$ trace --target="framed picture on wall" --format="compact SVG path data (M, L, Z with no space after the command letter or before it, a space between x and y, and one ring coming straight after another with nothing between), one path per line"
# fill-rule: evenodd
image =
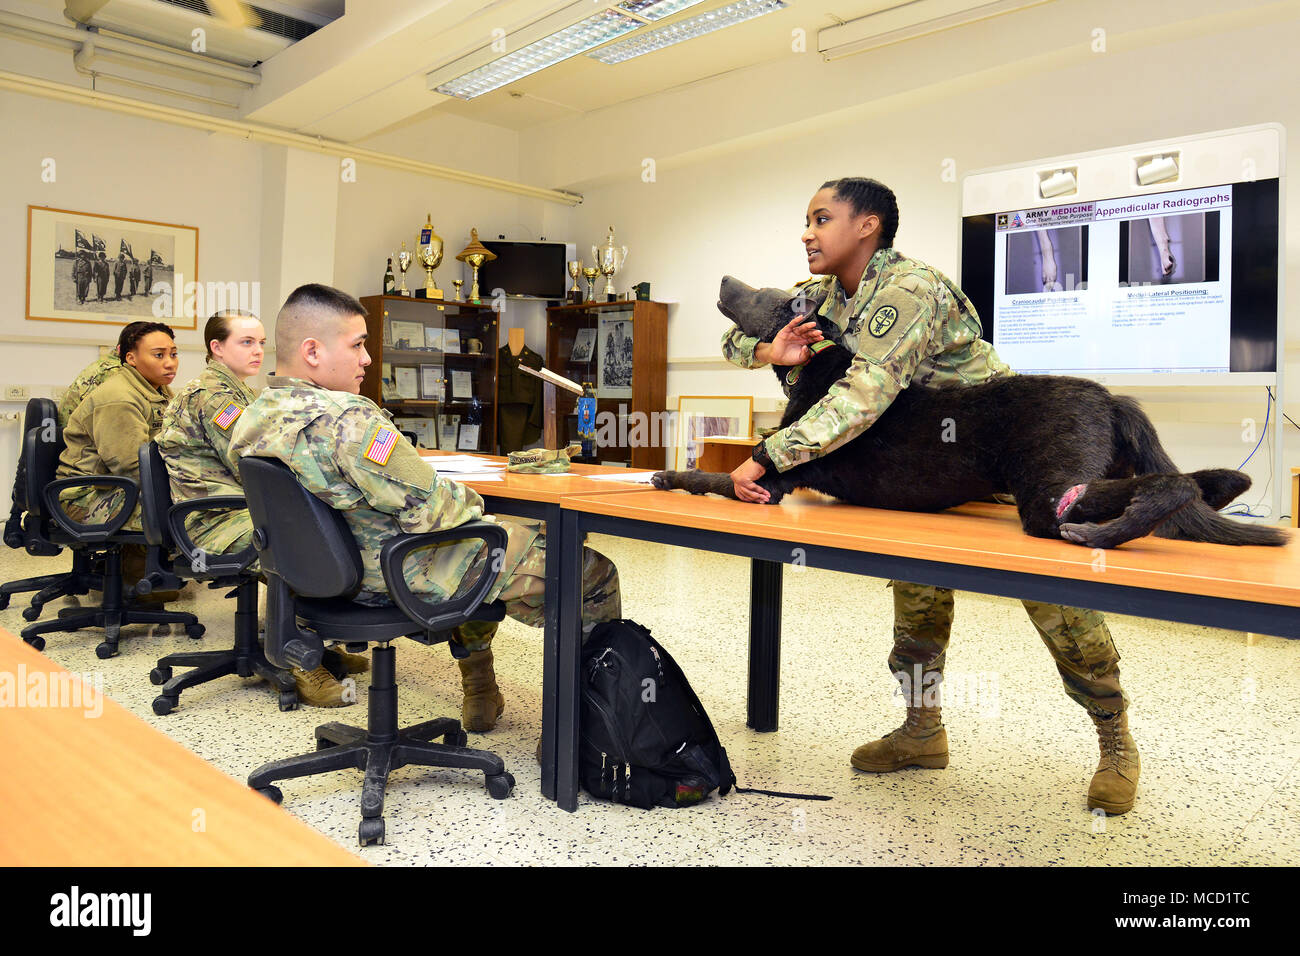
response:
M633 359L633 322L629 315L615 316L601 315L598 328L597 398L631 398L633 394L632 383Z
M678 404L677 433L674 452L674 470L688 470L696 468L700 452L700 439L717 436L739 438L748 438L752 433L753 396L680 396Z
M134 321L162 321L178 329L196 329L200 310L205 317L218 309L235 308L256 311L258 304L252 301L255 290L251 283L222 283L209 295L196 294L198 231L195 227L86 213L28 205L26 316L27 320L81 322L122 326Z

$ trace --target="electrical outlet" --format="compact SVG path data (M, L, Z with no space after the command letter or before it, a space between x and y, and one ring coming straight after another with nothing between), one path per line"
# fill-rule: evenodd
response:
M5 401L26 401L29 397L29 390L27 386L23 385L6 385L4 395Z

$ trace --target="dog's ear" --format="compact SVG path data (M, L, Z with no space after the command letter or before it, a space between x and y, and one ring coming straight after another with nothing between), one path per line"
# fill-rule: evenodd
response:
M818 312L825 301L827 293L822 291L815 295L810 295L802 288L797 291L795 295L789 298L787 306L787 322L796 315L811 316Z

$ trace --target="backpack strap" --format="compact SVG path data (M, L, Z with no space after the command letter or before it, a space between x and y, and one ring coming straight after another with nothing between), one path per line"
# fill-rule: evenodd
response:
M748 788L735 785L734 789L739 793L753 793L782 798L823 801L830 801L832 797L828 795L805 794L785 792L780 792L756 788Z

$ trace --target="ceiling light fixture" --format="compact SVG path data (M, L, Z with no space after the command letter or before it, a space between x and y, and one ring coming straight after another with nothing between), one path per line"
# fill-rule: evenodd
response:
M586 55L607 64L618 63L758 17L782 9L788 5L786 0L739 0L723 7L668 25L655 28Z

